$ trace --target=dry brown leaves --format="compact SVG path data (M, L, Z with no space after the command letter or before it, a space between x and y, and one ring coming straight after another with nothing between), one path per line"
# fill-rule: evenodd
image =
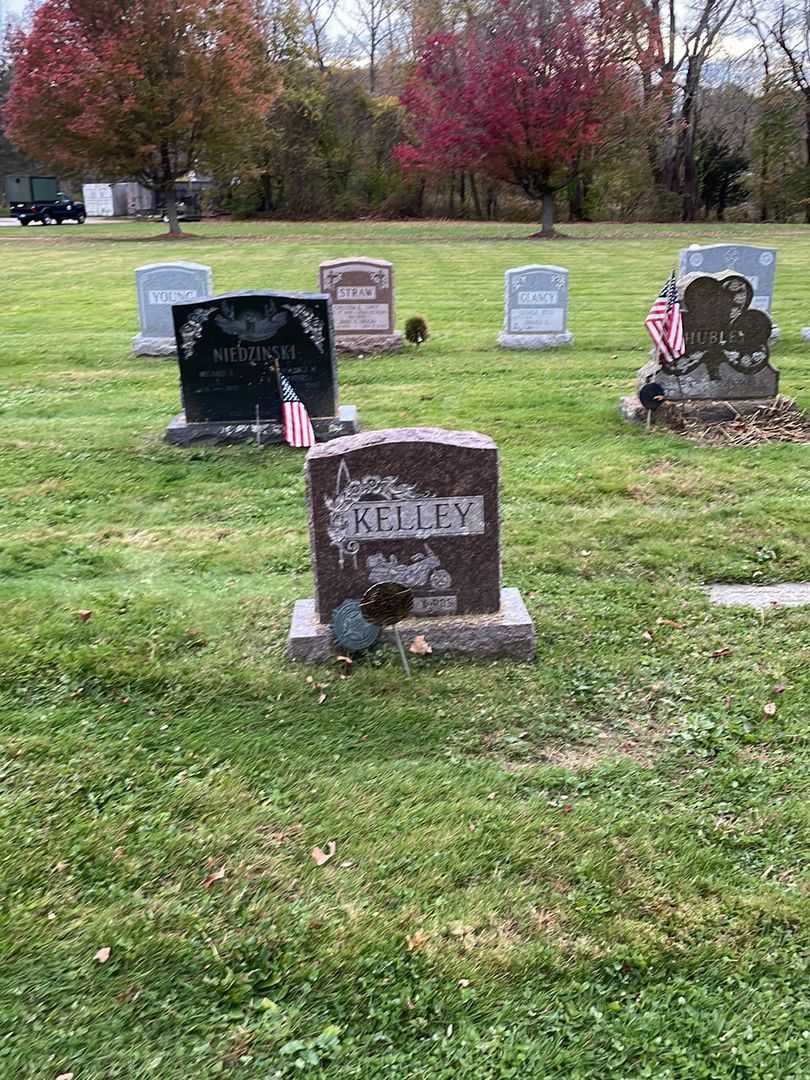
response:
M432 648L423 635L416 635L409 647L409 652L410 652L416 655L428 655L432 653Z
M329 841L325 851L319 847L314 847L311 852L311 857L317 866L322 866L333 858L336 852L336 843L333 841Z
M739 447L757 446L765 443L781 441L796 443L810 443L810 416L798 407L792 399L779 394L772 403L747 416L738 415L727 421L708 423L695 419L685 420L682 433L687 437L715 445ZM733 402L728 405L733 409Z

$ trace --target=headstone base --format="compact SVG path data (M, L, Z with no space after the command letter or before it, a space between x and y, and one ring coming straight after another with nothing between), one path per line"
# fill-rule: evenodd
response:
M260 422L258 426L254 423L226 421L186 422L185 413L181 412L171 419L165 433L165 438L168 443L185 446L197 443L220 445L254 441L262 445L278 444L284 442L281 424L275 421ZM312 418L312 424L317 442L324 442L344 436L356 434L359 429L356 406L351 405L340 406L336 417Z
M775 397L748 398L730 401L721 399L706 399L687 401L665 401L654 415L654 422L663 426L680 427L679 421L693 420L709 423L720 423L752 415L773 405ZM642 405L637 395L633 394L621 398L619 404L620 416L626 420L646 424L647 411Z
M446 654L486 659L505 658L528 662L534 660L536 639L534 626L518 589L505 587L501 591L501 605L498 613L432 617L411 617L399 623L397 628L407 649L417 635L422 635L430 646L433 654ZM313 598L296 601L292 617L287 647L288 659L309 663L323 662L333 659L337 650L330 627L317 621ZM392 629L383 629L381 641L395 646L395 639Z
M174 338L151 337L138 333L132 340L132 354L140 356L151 356L168 357L176 355L176 343Z
M646 382L654 381L662 386L669 402L680 401L691 404L702 401L710 402L759 400L776 397L779 387L779 371L768 365L753 374L735 370L724 363L720 378L712 378L705 364L701 364L686 375L679 376L663 371L656 360L652 359L638 370L636 386L640 389Z
M402 351L404 344L403 336L399 331L388 334L336 336L335 342L337 355L358 356L378 355Z
M800 339L805 342L810 342L810 327L805 327L800 330Z
M509 349L540 350L573 344L573 335L569 332L534 334L513 334L503 331L498 334L497 343L499 347Z

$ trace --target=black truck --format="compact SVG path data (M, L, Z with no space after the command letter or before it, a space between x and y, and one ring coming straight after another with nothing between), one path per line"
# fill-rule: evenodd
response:
M60 225L68 219L82 225L86 218L86 211L83 203L70 199L58 189L57 177L27 176L7 176L5 188L11 215L17 218L21 225L26 226L34 220L44 225L56 224Z

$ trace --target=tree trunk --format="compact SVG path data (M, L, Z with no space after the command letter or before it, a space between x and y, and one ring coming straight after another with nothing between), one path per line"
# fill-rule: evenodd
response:
M165 204L165 213L168 220L170 236L179 236L182 232L178 223L175 188L175 176L172 166L169 148L166 143L161 143L160 149L161 155L161 191Z
M586 186L584 178L581 175L574 178L570 185L568 198L569 204L569 220L572 222L581 222L585 220L585 208Z
M469 175L469 181L470 189L475 209L477 220L483 220L483 212L477 185L475 178L475 174L471 172Z
M179 236L183 234L178 220L175 190L173 185L164 191L165 205L165 213L168 220L169 232L169 236Z
M529 238L544 239L549 239L555 237L554 222L554 196L552 191L545 191L542 197L542 229L538 232L531 234Z

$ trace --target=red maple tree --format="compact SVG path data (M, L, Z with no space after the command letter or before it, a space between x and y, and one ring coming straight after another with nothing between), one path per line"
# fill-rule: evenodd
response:
M470 24L460 33L435 35L428 40L402 99L411 117L414 144L399 147L396 154L403 167L440 174L476 169L495 179L518 186L529 198L543 202L543 224L539 237L553 236L554 192L571 182L585 153L593 153L616 135L616 117L625 111L632 92L623 61L620 22L596 8L588 11L573 0L554 7L517 0L501 0L488 16Z
M29 30L13 33L8 41L14 73L6 108L5 130L11 141L35 159L72 172L102 172L117 178L133 178L158 193L165 205L171 234L179 234L175 201L175 180L190 170L215 165L238 151L252 125L263 118L269 99L260 22L251 0L45 0L34 12Z

